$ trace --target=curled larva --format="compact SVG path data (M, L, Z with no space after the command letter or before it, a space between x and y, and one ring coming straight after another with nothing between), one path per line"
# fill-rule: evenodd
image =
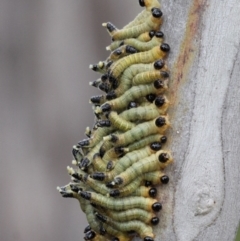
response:
M141 238L150 237L154 238L152 227L140 221L135 220L122 223L117 221L115 221L107 217L102 215L99 213L95 213L96 217L103 222L105 222L123 232L125 232L134 231L138 233Z
M102 159L104 162L108 161L112 159L118 158L119 156L123 155L128 152L128 148L120 147L114 147L112 148L106 152L102 158Z
M128 153L117 161L113 169L109 172L105 173L95 173L91 174L92 178L96 180L103 181L108 181L114 178L114 176L118 175L119 174L125 170L133 164L139 160L144 158L152 154L155 150L152 149L151 146L147 146L140 149L139 149L130 153Z
M152 172L148 172L143 174L142 179L146 180L149 184L150 182L150 186L152 185L163 184L167 184L169 181L169 177L166 175L161 171L154 171Z
M132 27L126 28L124 28L120 30L115 29L115 30L111 32L109 31L110 34L114 40L122 40L122 39L138 37L141 34L148 31L153 30L158 30L162 22L162 13L160 9L155 7L151 9L151 15L150 15L146 18L144 22Z
M119 77L126 68L133 64L144 63L150 63L156 61L157 59L161 59L165 57L166 55L170 50L170 48L168 44L164 43L159 46L155 46L155 47L148 51L137 53L124 57L111 65L109 70L109 74L112 79L115 79Z
M103 143L103 141L101 141L95 145L88 153L88 154L83 157L79 164L79 167L84 170L86 168L92 163L95 153L96 154Z
M129 28L140 24L144 22L146 17L150 14L151 14L151 10L153 7L158 8L160 8L160 4L159 4L158 0L144 0L146 1L140 0L139 3L141 7L145 7L145 8L141 13L136 16L134 20L127 24L124 28Z
M138 106L140 107L130 109L123 112L119 115L115 111L111 111L108 116L112 126L117 129L122 131L126 131L131 129L136 126L136 124L131 122L142 121L146 121L151 120L159 116L160 115L164 115L166 112L168 108L169 104L169 102L165 96L158 96L155 100L154 104L151 104L147 106Z
M114 185L119 185L124 186L130 182L137 177L143 174L144 173L151 172L156 170L163 169L173 161L170 153L166 151L162 150L161 150L156 153L150 156L140 160L139 161L135 163L126 170L120 174L115 177L113 182L111 183Z
M141 185L142 181L142 177L137 177L136 179L131 182L127 185L122 188L117 189L113 189L109 191L109 195L112 197L118 197L133 196L152 197L156 197L157 192L156 188L149 187L143 186Z
M154 142L160 142L162 144L166 143L167 139L167 137L163 135L159 134L153 134L141 139L140 140L133 143L129 145L128 146L129 152L134 151L134 150L139 149Z
M87 139L84 139L78 142L78 146L85 148L88 148L93 147L103 139L103 137L107 135L107 134L112 132L113 130L114 129L110 128L104 127L106 128L97 128L96 130L92 131L91 137Z
M162 206L156 199L140 197L131 196L129 197L124 197L120 199L110 198L112 197L107 197L97 193L93 192L79 191L79 195L83 198L90 201L95 204L103 207L109 209L118 211L131 209L132 208L139 208L143 209L147 211L153 211L157 212L161 210Z
M120 134L112 134L103 138L106 141L110 141L116 146L125 146L136 141L140 140L140 139L150 135L160 133L158 134L163 134L169 126L170 124L167 116L162 116L150 121L142 123L138 125L124 133Z
M124 222L133 220L137 220L148 223L154 225L156 225L157 224L159 220L153 212L149 212L142 209L135 208L124 211L106 211L107 216L109 216L112 220L117 221Z
M154 70L156 71L149 71L141 73L137 75L133 78L132 83L134 85L148 84L153 82L155 80L160 79L164 80L168 78L169 76L168 72L164 71L160 71Z
M122 40L115 41L110 44L110 45L106 47L106 50L114 51L115 50L121 46L125 44L127 44L133 46L133 47L139 44L145 44L147 42L151 41L151 40L155 35L155 31L152 30L152 31L141 34L137 39L133 38Z
M108 112L112 110L118 110L126 109L128 104L132 101L148 95L153 93L157 95L161 94L162 93L168 88L167 85L167 81L157 80L152 84L135 86L130 89L127 91L122 95L116 99L111 100L106 102L98 108L95 109L95 113L98 114L104 112Z

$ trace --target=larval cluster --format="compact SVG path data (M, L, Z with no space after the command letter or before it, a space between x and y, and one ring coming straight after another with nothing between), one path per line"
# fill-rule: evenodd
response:
M84 231L86 240L101 241L105 240L120 241L127 241L138 235L145 241L154 241L154 235L152 226L159 224L158 212L162 209L161 200L157 200L157 190L155 186L159 184L167 184L170 178L162 171L173 161L170 151L161 148L167 140L165 133L170 124L167 112L169 104L167 96L169 72L165 60L170 48L168 44L164 43L164 34L159 30L162 23L162 15L159 2L155 0L139 0L139 5L145 8L134 20L119 30L110 22L103 24L112 38L112 42L106 49L112 51L106 60L90 66L90 68L100 73L101 77L90 84L106 93L90 98L96 118L95 124L92 129L86 128L87 139L82 140L74 146L72 152L75 159L73 163L76 167L67 167L68 173L72 176L72 180L68 185L57 188L63 197L69 197L76 198L79 202L82 210L86 215L89 225Z

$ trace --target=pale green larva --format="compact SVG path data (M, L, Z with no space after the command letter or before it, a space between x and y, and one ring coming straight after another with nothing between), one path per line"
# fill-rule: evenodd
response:
M126 170L119 175L117 175L112 183L114 185L119 185L124 186L133 180L137 177L140 176L145 173L150 172L157 170L163 169L172 162L172 157L170 153L166 151L160 150L158 152L135 163Z

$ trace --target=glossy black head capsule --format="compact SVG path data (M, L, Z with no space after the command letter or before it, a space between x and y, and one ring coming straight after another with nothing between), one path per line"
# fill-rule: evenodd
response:
M98 67L97 64L93 64L91 68L93 71L98 71Z
M169 159L169 157L167 153L161 153L158 158L161 163L164 163L168 161Z
M91 228L89 224L84 230L84 233L86 233L91 230Z
M115 186L111 183L113 182L108 182L107 184L106 182L106 187L111 188L113 188Z
M87 158L83 158L85 159L82 159L79 165L79 168L82 169L86 169L90 164L90 160Z
M109 32L114 32L112 31L116 30L118 29L110 22L108 22L106 26L106 28L107 28Z
M155 202L152 206L152 210L156 212L159 212L162 208L162 204L158 202Z
M82 190L80 189L76 186L72 184L70 184L70 187L73 192L78 193L80 191Z
M167 142L167 137L166 136L162 136L160 140L162 142L160 143L164 143L163 144Z
M110 120L98 120L97 122L97 126L100 127L110 127L111 125L111 124Z
M113 63L113 61L108 61L106 65L106 69L110 69L109 68ZM107 73L107 75L108 75L108 74Z
M91 198L91 193L84 191L82 191L79 193L81 197L87 200L90 200Z
M162 184L168 184L169 180L169 177L165 175L160 178Z
M161 59L154 62L154 68L157 70L159 70L163 68L165 64L164 60Z
M164 82L161 80L159 79L154 81L154 86L156 89L160 89L164 87Z
M144 237L144 241L153 241L155 240L151 237L148 236Z
M166 71L161 71L161 76L164 80L165 79L169 78L169 73Z
M107 218L101 214L99 213L95 213L96 217L101 221L105 223L106 221L107 223Z
M149 102L153 103L154 99L155 101L156 95L154 94L150 94L146 96L146 98Z
M139 5L142 7L146 6L145 5L145 0L139 0Z
M85 235L84 239L87 240L92 240L96 235L97 234L93 231L91 230L89 231L85 234Z
M155 36L155 32L157 31L151 30L149 33L149 37L152 38Z
M155 105L158 107L160 107L164 105L165 103L165 98L162 96L158 96L155 100Z
M110 87L109 83L105 82L101 83L98 87L99 89L107 93L109 92L110 88Z
M170 50L170 46L166 43L162 43L160 47L160 49L164 52L169 52Z
M165 125L166 123L166 121L164 117L158 117L155 122L155 123L157 127L161 127Z
M68 198L73 198L73 193L70 193L64 192L60 194L63 196L61 197Z
M150 144L150 148L155 151L157 151L161 149L161 147L162 147L160 142L154 142Z
M90 143L89 139L84 139L80 141L79 140L78 145L81 147L88 146Z
M162 15L162 11L158 8L153 8L151 9L152 15L154 18L160 18Z
M137 53L137 49L136 49L133 47L129 45L127 45L126 48L126 53L132 54Z
M151 220L151 224L153 225L157 225L159 222L159 218L157 217L153 217Z
M103 74L101 77L101 81L105 82L108 78L108 74L106 73L107 74Z
M115 92L116 91L109 91L111 92L107 93L106 98L107 100L111 100L117 98L117 96Z
M117 49L112 53L118 56L122 54L122 51L119 49Z
M104 97L102 95L98 95L96 96L92 96L90 99L90 101L94 104L100 104L101 103L101 99Z
M111 105L107 103L106 103L102 105L101 108L103 112L107 112L111 111Z
M92 174L91 173L91 178L95 179L93 180L103 181L105 178L105 174L102 172L96 172Z
M156 198L157 193L157 189L155 188L151 188L149 191L149 196L154 198L155 196Z
M109 194L111 197L118 197L120 195L120 191L117 189L113 189L115 190L111 190Z
M156 31L155 36L158 38L163 38L164 37L164 33L161 31Z

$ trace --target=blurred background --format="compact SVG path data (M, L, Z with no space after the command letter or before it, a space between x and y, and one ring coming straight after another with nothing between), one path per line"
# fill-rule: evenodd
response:
M73 145L84 138L85 127L92 125L94 121L91 106L88 102L90 97L101 92L87 83L96 79L100 76L89 69L89 65L105 59L108 55L105 48L111 41L107 31L101 26L102 22L111 21L121 28L132 19L141 9L136 1L117 1L103 0L99 1L59 0L42 0L38 1L26 0L0 0L0 7L0 169L0 241L33 241L48 240L52 241L69 240L75 241L82 240L83 230L87 224L76 200L62 198L55 187L67 184L70 180L65 167L70 164L72 159L71 150Z
M101 26L102 22L111 21L120 28L134 18L142 10L135 1L119 1L103 0L99 1L59 0L0 0L0 189L0 241L7 241L33 241L47 240L52 241L69 240L73 241L82 240L83 230L87 224L76 200L62 198L55 187L67 184L70 180L65 167L71 164L72 157L71 152L72 146L84 137L85 128L92 125L94 120L90 104L88 102L90 97L101 92L87 83L96 79L100 76L89 69L89 65L105 59L108 55L104 48L110 43L110 38L105 29Z

